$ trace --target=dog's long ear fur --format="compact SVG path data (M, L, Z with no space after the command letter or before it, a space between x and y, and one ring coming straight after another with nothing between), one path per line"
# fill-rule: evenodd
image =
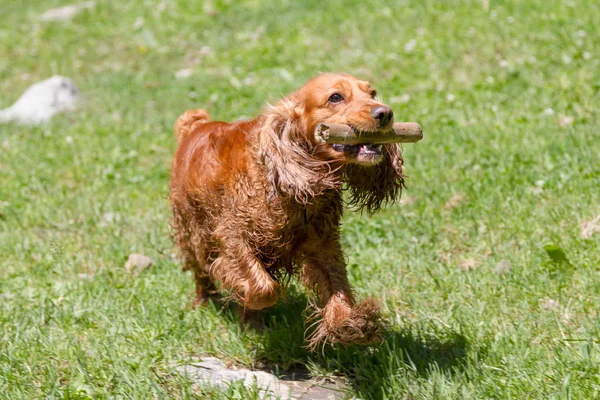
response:
M302 111L297 96L293 94L273 106L269 104L264 113L264 121L259 133L258 156L265 167L270 188L269 199L280 195L290 197L303 204L308 204L313 197L328 189L340 189L342 182L341 178L330 164L315 157L315 150L309 137L310 132L305 132L301 119Z
M382 206L388 203L393 202L399 198L404 187L403 162L400 146L393 144L386 144L382 149L384 160L374 166L363 166L355 164L348 165L345 172L346 180L350 194L350 198L349 205L360 210L366 210L370 215L380 210Z

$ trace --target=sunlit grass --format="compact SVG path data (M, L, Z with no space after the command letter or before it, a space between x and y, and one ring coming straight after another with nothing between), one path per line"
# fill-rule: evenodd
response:
M86 98L78 113L59 116L44 127L0 126L0 398L152 398L156 397L251 398L258 395L237 385L224 392L195 386L171 368L201 354L215 355L249 367L263 363L283 369L304 366L317 376L345 376L356 396L364 399L598 398L599 394L600 233L584 240L579 225L600 214L600 87L599 6L593 2L491 1L487 11L481 1L328 2L188 1L100 1L68 23L37 21L44 10L69 3L51 0L0 1L0 107L8 107L28 85L56 73L73 78ZM372 218L347 212L343 229L350 276L359 297L374 296L381 302L389 327L383 345L375 349L337 348L310 355L303 347L302 312L307 294L293 289L283 304L266 312L267 332L240 329L235 311L215 306L192 311L193 279L181 272L169 234L168 178L174 143L171 126L181 111L198 106L207 107L215 118L229 120L257 114L263 104L293 90L320 71L346 71L370 80L400 119L422 123L426 139L404 148L408 185L403 202ZM152 256L156 264L136 279L122 268L132 251Z

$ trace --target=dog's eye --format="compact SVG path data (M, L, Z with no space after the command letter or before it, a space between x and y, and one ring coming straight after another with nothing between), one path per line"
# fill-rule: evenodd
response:
M373 89L370 94L371 94L371 98L375 99L375 98L377 95L377 91L374 89Z
M329 97L328 102L333 103L339 103L343 101L344 99L344 98L341 94L337 93L334 93Z

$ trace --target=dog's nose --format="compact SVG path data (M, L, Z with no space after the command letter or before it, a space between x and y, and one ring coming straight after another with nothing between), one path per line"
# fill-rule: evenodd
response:
M378 125L381 127L387 126L389 122L393 119L393 113L390 108L386 106L381 105L375 107L371 110L371 114L374 119L378 121Z

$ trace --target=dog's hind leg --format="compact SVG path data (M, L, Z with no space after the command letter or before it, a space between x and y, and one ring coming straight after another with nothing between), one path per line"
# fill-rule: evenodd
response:
M196 235L190 235L189 240L186 246L181 248L184 255L184 270L188 269L193 271L196 288L196 294L193 307L197 307L207 302L210 298L218 295L217 289L207 269L209 254L206 247L207 239Z
M173 221L174 236L176 241L179 246L183 260L183 265L182 270L187 271L189 270L193 272L196 287L195 292L194 307L200 306L217 293L216 288L206 269L207 252L206 249L206 238L191 232L204 232L201 230L195 230L190 225L194 221L189 221L185 216L180 213L178 208L174 206L173 211L174 216Z
M196 294L194 302L194 307L197 307L205 303L212 297L216 296L218 292L212 280L208 274L200 267L196 267L193 271L196 288Z

